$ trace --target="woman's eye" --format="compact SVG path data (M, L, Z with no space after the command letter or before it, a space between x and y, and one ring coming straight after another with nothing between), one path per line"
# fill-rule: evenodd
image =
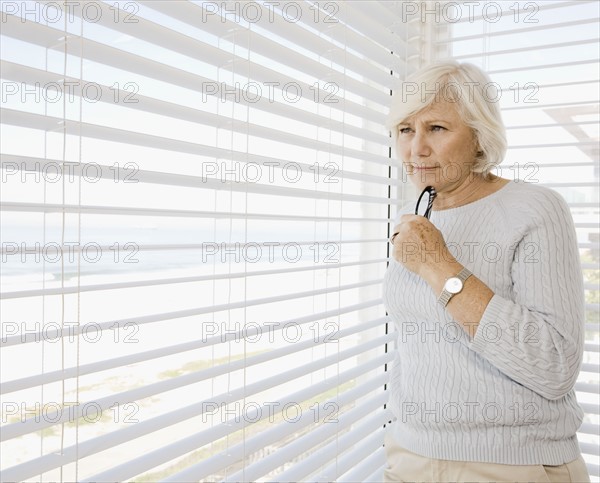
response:
M399 133L404 134L406 134L410 132L410 128L406 127L399 129Z
M440 131L445 129L444 127L437 125L433 125L431 128L432 131Z

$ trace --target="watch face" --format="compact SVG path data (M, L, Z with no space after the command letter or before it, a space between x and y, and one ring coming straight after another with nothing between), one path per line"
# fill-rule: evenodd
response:
M462 289L463 284L460 279L456 277L451 277L453 278L448 279L445 285L445 289L449 292L453 294L459 293Z

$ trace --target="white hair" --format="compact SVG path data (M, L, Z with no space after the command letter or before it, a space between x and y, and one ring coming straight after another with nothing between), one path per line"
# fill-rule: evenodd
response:
M502 162L507 148L505 129L502 120L499 105L500 92L499 85L491 81L487 74L478 67L469 63L460 63L451 59L429 65L412 74L394 91L386 126L391 130L393 139L396 145L399 124L431 105L434 101L442 99L456 103L458 112L464 123L473 130L478 146L477 156L472 171L486 174Z

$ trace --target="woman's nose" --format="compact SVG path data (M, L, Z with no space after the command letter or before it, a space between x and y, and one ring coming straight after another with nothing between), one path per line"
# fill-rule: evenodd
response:
M427 138L422 131L417 131L413 136L411 144L411 148L413 156L428 156L430 153L430 147Z

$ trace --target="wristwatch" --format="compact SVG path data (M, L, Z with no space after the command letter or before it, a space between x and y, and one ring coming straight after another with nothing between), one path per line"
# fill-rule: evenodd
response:
M448 278L445 283L443 290L438 299L438 301L444 308L448 304L451 298L456 294L461 292L463 288L465 280L472 274L467 268L463 268L455 277Z

